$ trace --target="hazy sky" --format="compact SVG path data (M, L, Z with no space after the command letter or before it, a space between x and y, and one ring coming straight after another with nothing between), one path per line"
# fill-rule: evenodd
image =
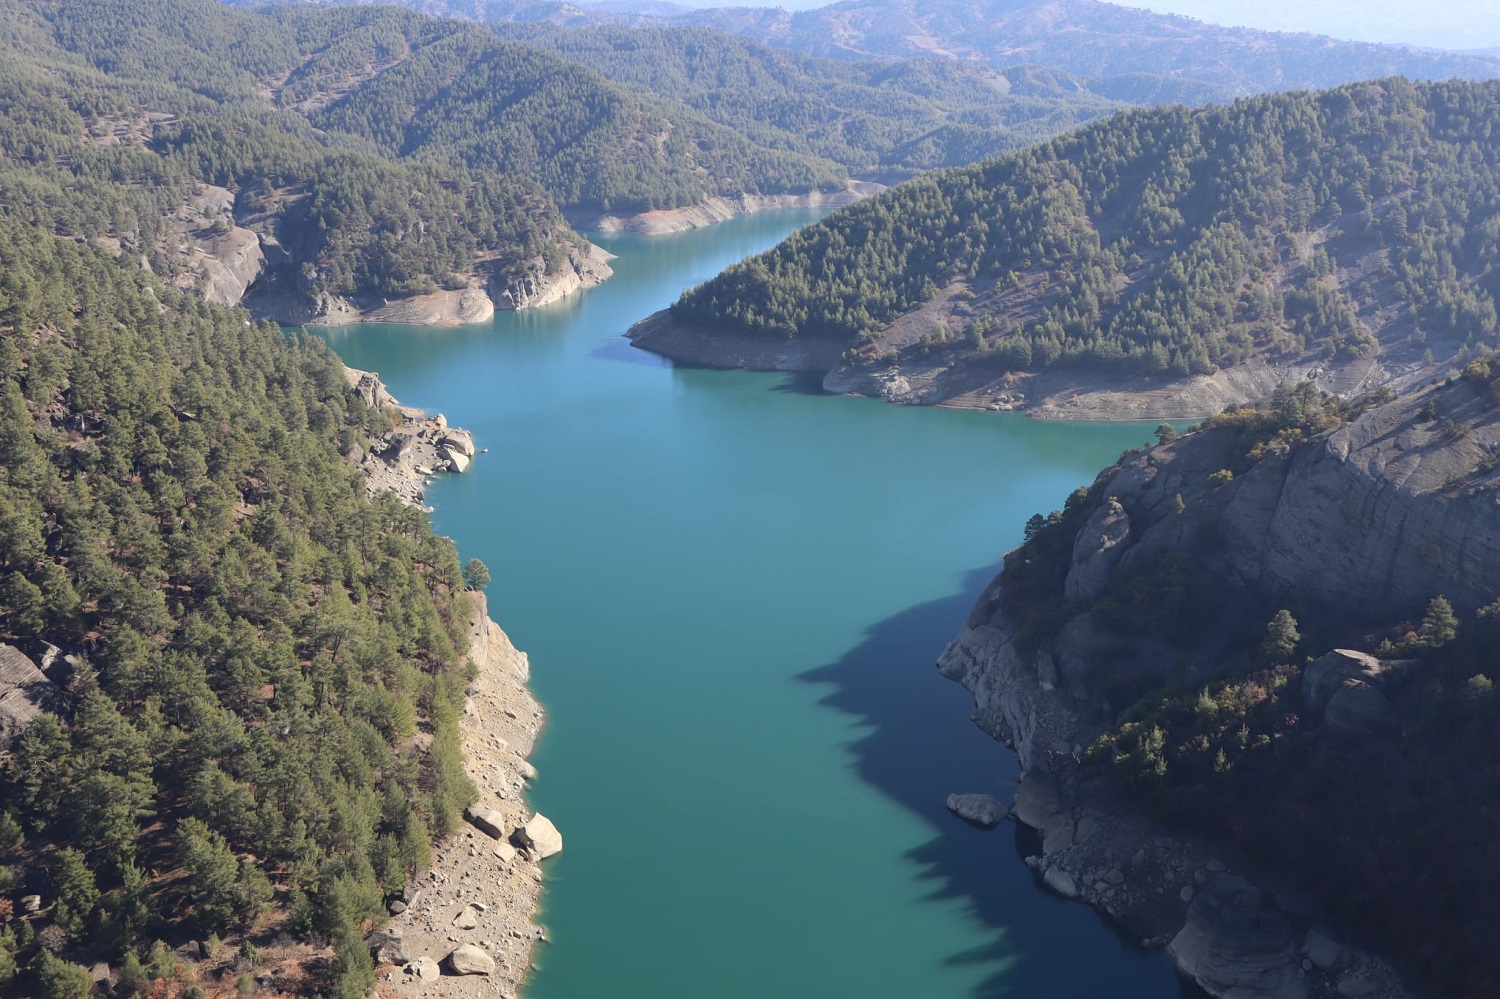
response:
M1311 31L1346 38L1384 42L1397 42L1457 49L1500 47L1500 0L1123 0L1125 5L1192 16L1216 23L1245 25L1263 29ZM753 0L679 0L694 6L750 5L805 9L826 5L830 0L782 0L778 3Z

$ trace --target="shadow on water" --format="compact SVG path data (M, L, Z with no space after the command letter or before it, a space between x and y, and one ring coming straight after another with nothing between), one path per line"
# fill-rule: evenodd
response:
M989 973L973 992L975 999L1022 999L1033 996L1127 999L1199 999L1207 994L1173 974L1164 955L1143 952L1124 931L1110 925L1086 906L1045 893L1020 859L1039 848L1025 830L1008 824L986 832L948 814L944 801L949 792L986 792L1009 801L1017 771L1013 754L968 722L974 705L968 691L939 677L932 666L946 641L956 633L994 569L989 567L968 574L961 594L913 607L869 627L862 642L837 661L802 674L803 681L832 687L821 702L857 719L869 731L850 747L859 777L931 824L939 833L907 854L931 888L928 898L963 901L994 934L993 943L953 954L947 963L989 966Z

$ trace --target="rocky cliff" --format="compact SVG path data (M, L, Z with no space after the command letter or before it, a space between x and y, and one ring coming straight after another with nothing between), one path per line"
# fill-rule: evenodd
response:
M1168 827L1155 820L1128 790L1088 763L1090 746L1119 724L1118 690L1202 684L1232 655L1231 633L1288 605L1326 634L1417 616L1434 593L1445 593L1465 614L1500 595L1499 421L1486 385L1460 378L1407 399L1387 403L1303 442L1285 441L1256 449L1246 469L1245 436L1221 425L1135 454L1101 475L1089 493L1095 505L1072 537L1052 625L1039 628L1027 609L1007 605L1005 573L988 588L937 665L942 674L974 692L980 725L1015 749L1025 772L1014 807L1015 817L1043 833L1042 853L1031 861L1050 888L1093 904L1139 934L1147 945L1164 945L1180 969L1218 996L1302 996L1336 988L1344 995L1401 994L1390 967L1318 926L1323 908L1286 868L1248 856L1192 825ZM1391 708L1413 667L1340 650L1295 669L1300 709L1309 716L1293 739L1305 746L1362 736L1387 742L1411 729ZM1186 554L1196 585L1211 591L1215 608L1176 645L1148 628L1111 627L1100 606L1170 554Z

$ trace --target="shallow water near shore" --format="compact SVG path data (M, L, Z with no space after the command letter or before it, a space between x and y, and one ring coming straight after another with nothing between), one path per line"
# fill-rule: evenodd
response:
M464 476L444 476L427 491L437 529L491 567L490 612L532 660L533 686L547 713L531 801L563 831L566 852L547 862L543 921L551 942L538 948L526 999L700 999L704 997L1176 997L1182 988L1165 958L1138 951L1085 907L1044 894L1017 852L1014 826L981 832L948 815L942 801L953 790L1010 794L1014 758L971 725L969 694L937 676L932 665L1032 513L1051 509L1155 425L1042 423L1016 415L905 408L820 394L793 376L681 369L627 346L619 334L690 286L820 216L820 211L766 212L673 237L598 237L618 257L609 283L555 306L460 329L365 326L324 332L349 365L378 371L401 402L440 411L489 449Z

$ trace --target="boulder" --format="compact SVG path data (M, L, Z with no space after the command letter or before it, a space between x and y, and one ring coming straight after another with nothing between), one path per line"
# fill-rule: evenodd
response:
M447 433L437 441L439 446L461 454L467 458L473 458L476 452L471 434L467 431L449 428Z
M1362 680L1347 679L1329 701L1325 713L1325 722L1329 729L1349 734L1368 735L1396 729L1397 722L1388 700L1381 692Z
M1312 964L1323 970L1336 970L1348 966L1348 955L1343 945L1328 932L1318 926L1308 932L1302 949Z
M976 793L958 794L948 795L945 806L956 815L967 821L986 828L992 828L1007 817L1009 810L1002 802L990 795Z
M1185 924L1167 947L1179 969L1214 995L1231 995L1245 999L1305 999L1308 990L1301 974L1300 947L1285 916L1260 889L1234 874L1212 874L1190 904Z
M1332 699L1339 691L1346 680L1359 679L1368 682L1382 673L1382 663L1373 656L1353 650L1337 649L1308 664L1303 673L1302 682L1302 697L1307 709L1315 714L1325 710Z
M406 968L407 973L421 981L435 981L441 976L441 970L438 962L427 956L415 958Z
M479 921L479 913L474 906L470 905L461 910L453 919L452 926L458 929L464 930L477 928Z
M38 894L23 895L20 901L23 912L29 914L38 912L42 907L42 896Z
M538 812L526 823L515 831L511 838L513 843L522 850L527 850L537 859L543 859L561 852L563 848L562 837L551 821Z
M469 467L471 459L461 452L448 448L442 448L439 452L440 456L446 461L449 470L458 473L462 473Z
M488 808L476 804L470 806L464 813L466 819L476 827L490 836L497 839L503 839L505 835L504 825L505 821L503 814L497 810Z
M1044 883L1053 890L1067 898L1076 898L1079 892L1075 879L1071 874L1057 866L1053 866L1046 869L1043 876Z
M516 848L508 842L504 841L500 841L495 844L493 852L496 857L506 864L512 864L518 855Z
M495 962L489 954L474 944L463 944L453 951L448 957L449 965L456 974L463 975L479 974L488 975L493 974L496 968Z
M523 779L530 781L537 778L538 772L534 765L527 760L523 759L519 765L519 771Z
M405 965L412 959L403 936L397 929L376 930L366 938L366 943L369 947L377 964Z

